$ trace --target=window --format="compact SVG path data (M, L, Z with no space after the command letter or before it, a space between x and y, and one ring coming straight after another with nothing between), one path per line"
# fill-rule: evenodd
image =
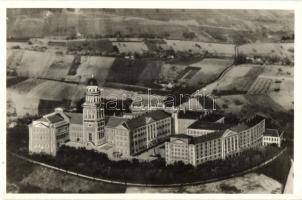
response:
M92 133L89 133L89 141L92 141Z

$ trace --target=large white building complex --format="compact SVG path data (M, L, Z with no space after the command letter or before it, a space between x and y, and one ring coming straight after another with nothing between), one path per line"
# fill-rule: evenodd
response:
M268 144L267 139L267 132L271 133L271 131L265 129L265 118L259 115L256 115L236 125L228 125L224 124L215 116L207 116L206 119L218 120L215 122L205 122L206 120L202 120L197 121L190 126L185 134L177 134L172 136L169 141L165 143L165 151L166 153L165 158L167 164L172 164L179 161L196 166L210 160L224 159L228 157L235 156L247 149L256 148L264 144Z
M265 129L265 118L257 114L237 124L233 124L225 123L225 117L221 113L213 112L204 112L178 111L171 114L163 110L154 110L147 112L117 116L105 117L104 105L101 98L102 92L98 86L96 80L92 78L88 82L85 100L83 104L83 113L77 113L65 112L59 108L52 113L45 115L41 118L32 122L29 126L29 153L43 153L55 156L60 146L70 141L85 147L99 147L106 144L112 148L112 153L118 157L129 157L138 155L147 150L156 146L161 143L165 144L165 156L166 164L171 164L179 161L196 166L207 161L221 159L237 155L244 150L272 144L275 144L280 147L282 134L279 134L278 129Z
M171 115L162 110L156 110L135 115L118 117L114 116L105 118L104 108L101 97L101 90L97 85L97 81L93 78L88 81L85 100L83 106L83 113L75 113L65 112L59 108L52 113L46 115L39 119L32 122L29 126L29 153L43 153L55 156L59 147L69 141L81 144L81 146L88 146L95 147L100 146L106 143L112 145L114 152L121 156L130 156L138 154L150 148L167 139L172 133L172 120Z

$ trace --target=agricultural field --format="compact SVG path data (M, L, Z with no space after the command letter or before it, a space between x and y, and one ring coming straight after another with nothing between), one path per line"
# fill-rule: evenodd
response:
M193 67L201 69L199 70L190 78L189 83L191 85L197 86L197 85L201 83L203 84L207 84L213 81L218 78L223 71L233 63L233 60L231 59L203 59L202 61L195 63L191 64L190 67Z
M116 58L111 67L108 73L108 75L106 79L106 82L114 82L128 84L132 85L147 86L152 86L153 82L157 79L161 69L162 63L161 61L147 59L143 59L135 60L134 61L126 59Z
M15 70L18 76L27 77L43 77L53 79L61 79L65 77L68 73L74 58L74 56L70 55L56 55L55 53L45 52L41 52L25 50L8 50L7 64L7 68Z
M294 99L294 71L293 67L285 66L272 65L270 66L266 66L264 71L257 79L251 87L248 92L248 94L256 94L269 95L272 99L286 110L290 110L293 109L294 103L293 105Z
M175 64L170 64L166 63L162 65L159 75L159 81L164 82L172 82L177 81L177 79L185 69L187 66Z
M294 108L294 80L292 79L293 80L287 79L289 80L283 80L280 85L279 91L270 93L269 95L272 99L286 110L293 110Z
M217 94L222 95L241 93L246 93L249 89L255 80L264 70L265 69L261 66L253 65L240 65L236 66L233 66L230 70L226 72L222 78L215 83L215 86L213 90L213 93ZM207 90L210 91L212 90Z
M264 94L262 95L269 93L272 89L272 84L273 80L268 78L260 77L257 78L257 79L252 85L248 91L249 94ZM280 90L280 86L278 87L277 85L276 89Z
M96 53L102 54L103 53L110 53L115 51L113 47L113 45L111 41L107 39L84 39L86 40L81 39L78 39L74 40L67 40L67 50L71 52L73 51L82 52L88 51L92 51Z
M100 81L103 82L106 80L109 73L110 69L115 61L115 58L111 57L91 56L81 56L81 60L77 70L76 73L76 75L81 77L81 81L85 81L89 76L90 78L93 74L95 78Z
M285 109L281 104L271 97L267 95L262 95L260 94L256 95L242 94L238 94L236 95L229 95L216 97L215 100L219 108L223 109L224 111L228 113L232 113L238 115L239 117L243 117L247 114L256 112L260 112L268 114L284 112L285 112L289 111Z
M214 56L221 56L230 57L234 56L235 52L235 46L232 44L228 44L210 43L194 41L171 40L165 40L166 42L167 43L162 46L163 50L165 48L172 49L176 52L187 52L198 53L202 54L209 53Z
M112 45L117 47L119 53L123 53L127 54L132 53L132 54L136 53L141 54L150 50L148 49L147 45L143 42L113 42Z
M61 104L65 107L77 107L78 103L84 98L86 89L86 85L75 84L56 81L49 80L33 79L27 79L12 86L7 88L7 100L9 108L7 109L14 111L17 116L22 116L28 113L37 114L41 109L43 110L48 109L41 105L41 101L48 101L48 105L57 105ZM139 95L140 99L145 103L148 98L164 99L164 96L161 96L152 94L149 96L146 94L141 94L137 92L121 89L116 89L109 87L102 87L103 91L102 96L107 99L121 99L125 100L128 98L135 99ZM24 101L20 101L21 98Z
M263 58L267 57L274 58L283 59L287 59L291 62L293 63L294 61L294 43L254 43L252 44L245 44L238 47L238 53L250 57L255 56Z
M64 83L55 81L42 80L38 79L28 79L24 81L12 86L12 87L7 88L7 101L11 102L11 106L15 108L17 116L22 116L26 114L26 113L37 114L40 100L41 99L57 101L69 100L75 104L82 98L84 97L85 87L75 84ZM24 101L20 101L21 98Z
M162 49L167 49L167 47L163 45L167 44L165 43L167 42L163 39L145 39L144 42L147 47L150 50L148 51L152 51L150 52L158 51L162 45L163 46L165 47Z

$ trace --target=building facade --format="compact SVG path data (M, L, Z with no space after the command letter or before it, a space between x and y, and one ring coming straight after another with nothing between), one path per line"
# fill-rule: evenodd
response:
M132 118L114 117L110 117L107 121L105 130L105 136L108 143L113 145L114 151L122 156L130 156L138 154L158 144L164 140L171 135L172 121L171 116L167 113L161 110L157 110L142 114Z
M226 129L231 126L229 125L224 124L224 116L220 114L216 113L208 113L206 114L201 116L200 119L196 121L189 126L187 128L186 134L195 137L202 136L211 133L216 132L220 130L226 130Z
M213 130L213 131L195 135L193 134L185 134L175 135L169 139L171 140L165 143L166 164L172 164L176 162L181 161L187 164L191 164L195 166L211 160L224 159L240 154L244 150L252 148L256 148L262 145L262 141L265 130L265 118L257 115L235 126L229 127L226 126L225 128ZM215 124L218 125L219 123Z
M101 91L97 84L97 82L95 79L91 79L88 81L88 85L86 91L85 103L83 105L83 134L82 143L86 145L98 146L104 144L105 142L105 117L104 110L101 98Z
M32 123L28 125L29 129L29 153L42 153L51 155L55 156L58 149L61 145L69 141L69 118L64 114L62 109L56 109L55 112L45 115L41 118L32 122Z
M278 145L276 146L281 147L281 146L282 139L283 133L282 131L281 135L277 129L266 129L265 134L264 132L263 138L262 145L265 146L273 144Z
M183 134L187 132L188 127L189 127L193 124L198 121L207 122L211 122L224 123L224 116L216 112L205 111L201 111L183 110L179 110L179 109L172 113L173 122L174 126L174 133L177 134Z

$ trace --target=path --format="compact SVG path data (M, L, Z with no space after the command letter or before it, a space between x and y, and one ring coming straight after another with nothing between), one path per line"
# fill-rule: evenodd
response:
M238 54L238 47L236 44L234 47L235 54L233 63L222 71L216 79L208 83L202 88L193 93L192 96L195 97L200 94L200 92L204 90L205 93L207 94L211 94L214 89L218 86L219 82L225 75L228 72L233 68L235 64L235 60Z

